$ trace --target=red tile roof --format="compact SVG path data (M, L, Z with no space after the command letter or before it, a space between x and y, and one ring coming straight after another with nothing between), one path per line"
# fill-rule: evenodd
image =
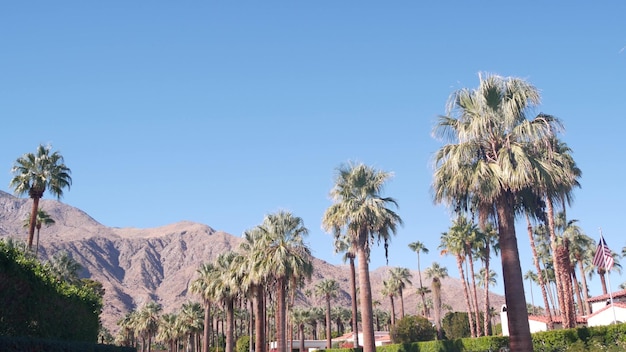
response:
M589 298L587 302L597 302L606 300L610 299L611 294L606 294L602 295ZM624 290L623 290L612 293L612 297L615 299L616 298L626 298L626 289Z

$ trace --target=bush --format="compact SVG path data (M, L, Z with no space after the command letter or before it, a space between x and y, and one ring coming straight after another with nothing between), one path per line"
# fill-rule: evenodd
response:
M16 336L46 338L73 341L97 342L99 323L99 316L102 306L101 297L89 287L71 284L57 279L48 268L41 264L37 259L27 255L16 247L9 245L5 241L0 241L0 317L0 336Z
M470 337L471 335L468 316L466 312L448 312L444 317L441 322L446 338L452 340Z
M427 341L435 339L436 331L432 324L426 318L419 316L405 316L404 318L399 320L392 328L390 333L392 341L395 343L407 343L419 341Z
M250 347L250 336L246 335L241 337L236 341L236 345L235 348L237 352L248 352Z

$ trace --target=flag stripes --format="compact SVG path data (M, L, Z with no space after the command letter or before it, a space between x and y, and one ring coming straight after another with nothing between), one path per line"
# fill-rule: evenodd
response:
M593 261L593 265L599 268L604 268L607 272L611 269L614 264L613 256L611 251L607 245L603 237L601 236L600 240L597 247Z

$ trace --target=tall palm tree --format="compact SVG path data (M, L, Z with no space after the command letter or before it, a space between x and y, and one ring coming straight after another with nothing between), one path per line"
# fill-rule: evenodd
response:
M528 189L544 181L541 177L552 177L560 170L546 161L537 151L563 127L554 116L541 114L529 121L526 116L541 101L538 89L522 79L493 75L479 76L480 83L476 90L462 89L451 94L446 116L440 116L434 132L438 136L448 138L449 142L436 153L435 160L436 167L433 184L435 201L448 203L455 208L478 198L478 203L491 205L495 210L494 214L497 220L506 300L510 332L510 345L512 350L533 351L523 288L523 281L515 228L516 208L520 197Z
M536 270L538 282L541 291L544 304L544 312L548 319L548 329L551 330L554 328L552 316L552 312L550 308L548 292L547 291L549 287L549 283L545 274L541 267L540 261L539 252L535 243L535 239L534 232L531 222L530 212L527 210L525 213L526 222L527 226L527 230L529 237L530 245L533 257L533 262ZM542 216L544 212L539 212L540 216Z
M300 308L296 308L291 311L291 319L293 323L297 326L300 344L299 347L299 351L304 351L304 344L305 338L304 329L306 324L310 317L309 313L310 311L306 309Z
M183 335L187 338L185 338L187 346L194 346L190 349L195 352L198 339L197 337L203 329L204 310L199 302L185 302L182 306L178 317L180 323L183 328Z
M37 231L35 255L37 258L38 254L40 231L43 225L50 226L56 223L50 216L47 212L42 209L38 209L37 213L36 222L35 226ZM29 216L24 222L24 228L30 228L31 217Z
M408 244L409 248L413 251L417 253L417 255L419 286L418 292L420 295L422 300L423 308L422 315L427 318L426 306L425 293L424 288L422 283L422 279L420 265L420 253L428 254L429 250L421 241L416 241Z
M13 188L15 194L19 196L26 194L33 199L28 238L28 249L32 248L35 227L37 223L37 214L39 207L39 201L43 196L46 189L54 196L60 199L65 188L69 189L72 183L71 170L65 165L63 156L57 151L52 152L51 146L47 146L39 145L35 153L27 153L17 159L14 164L11 170L13 177L10 182L10 187Z
M448 231L441 234L441 243L439 247L443 255L451 254L455 256L458 270L459 270L460 279L464 289L463 291L468 315L469 326L472 337L476 337L473 311L470 296L469 290L463 266L465 259L466 247L465 245L466 227L463 225L467 222L460 217L453 221L453 224Z
M210 263L203 263L197 271L198 277L191 283L190 288L191 292L197 294L202 298L204 305L204 324L203 344L202 348L203 352L208 352L211 316L210 311L211 311L212 293L211 286L213 279L214 281L219 273L214 265Z
M432 279L432 289L433 293L434 305L433 309L435 318L435 324L437 332L437 338L442 340L443 336L443 331L441 325L441 310L442 306L441 297L441 279L446 278L448 275L447 268L440 266L438 263L434 262L426 269L425 273L428 278Z
M387 249L391 234L395 234L398 225L402 224L401 218L388 207L397 205L395 199L380 195L384 185L392 175L362 164L350 165L339 167L331 194L334 203L326 210L323 219L323 228L333 233L335 237L346 234L356 246L356 252L358 260L359 286L363 333L363 352L375 352L371 285L369 273L369 259L371 246L376 239L383 242Z
M178 318L176 314L163 314L160 321L157 334L157 338L168 345L168 350L171 352L176 352L175 345L179 337L178 335L177 320Z
M315 294L319 297L323 298L325 302L326 306L326 348L329 349L332 347L331 324L331 299L336 298L340 288L338 282L332 279L325 279L315 284Z
M271 268L264 267L259 261L268 245L264 240L263 232L259 225L255 228L245 231L243 236L244 240L240 245L240 249L245 262L241 264L241 269L248 273L244 277L244 286L249 286L249 290L253 301L253 309L254 331L255 339L254 348L256 352L264 352L266 349L266 323L265 304L266 300L265 289L271 276Z
M391 310L390 321L391 325L395 327L396 319L395 301L394 299L396 296L398 291L397 284L395 281L388 280L384 280L382 290L381 288L381 293L384 297L388 297L390 301Z
M154 301L150 301L141 308L138 312L136 323L136 327L145 342L147 338L147 343L142 344L142 351L146 350L150 352L152 343L152 337L157 333L160 320L159 314L162 310L162 306Z
M357 297L356 280L355 259L356 255L356 247L355 243L351 242L351 237L343 235L334 239L335 251L339 253L344 253L344 262L348 259L350 271L350 286L352 325L352 329L354 341L354 347L359 348L358 319Z
M309 248L304 242L304 238L309 232L304 225L302 219L284 211L280 211L274 214L267 215L260 229L265 237L266 249L263 253L257 253L258 257L255 261L257 265L271 271L277 285L277 334L278 352L285 352L287 347L286 340L286 326L287 290L290 284L293 290L296 290L295 284L311 278L313 267L311 253Z
M210 283L207 289L214 300L220 302L225 312L226 318L225 330L226 344L225 352L233 352L235 347L234 332L234 303L239 294L238 287L238 283L240 279L237 268L233 267L233 263L237 261L238 254L232 251L222 253L218 256L213 264L218 272Z
M485 223L481 227L479 222L482 235L481 237L482 243L478 251L479 257L483 261L484 265L481 271L483 273L482 280L484 291L484 309L483 324L485 335L491 335L491 320L489 314L489 310L491 309L489 295L489 288L492 284L491 277L492 270L490 268L490 258L492 250L496 255L499 254L499 246L497 242L497 233L493 225ZM495 281L495 276L493 280Z
M407 284L411 284L413 283L409 280L413 277L408 268L395 267L390 270L391 277L390 280L394 281L395 285L393 285L397 288L400 301L400 319L404 318L404 310L403 291L406 287Z
M532 313L533 314L535 314L535 309L534 298L532 288L533 283L538 281L538 277L536 273L531 270L528 270L524 275L524 280L528 280L531 297Z

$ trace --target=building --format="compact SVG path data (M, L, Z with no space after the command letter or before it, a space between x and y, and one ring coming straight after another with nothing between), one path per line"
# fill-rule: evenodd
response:
M619 323L626 322L626 290L623 290L613 293L613 305L608 294L594 297L587 299L591 307L591 314L584 316L577 316L576 319L577 326L601 326L613 324L615 322ZM544 316L539 316L529 315L529 325L531 333L548 330L548 319ZM500 312L502 325L502 332L505 337L509 335L506 305L503 305ZM560 316L552 316L555 330L562 328L562 321Z

